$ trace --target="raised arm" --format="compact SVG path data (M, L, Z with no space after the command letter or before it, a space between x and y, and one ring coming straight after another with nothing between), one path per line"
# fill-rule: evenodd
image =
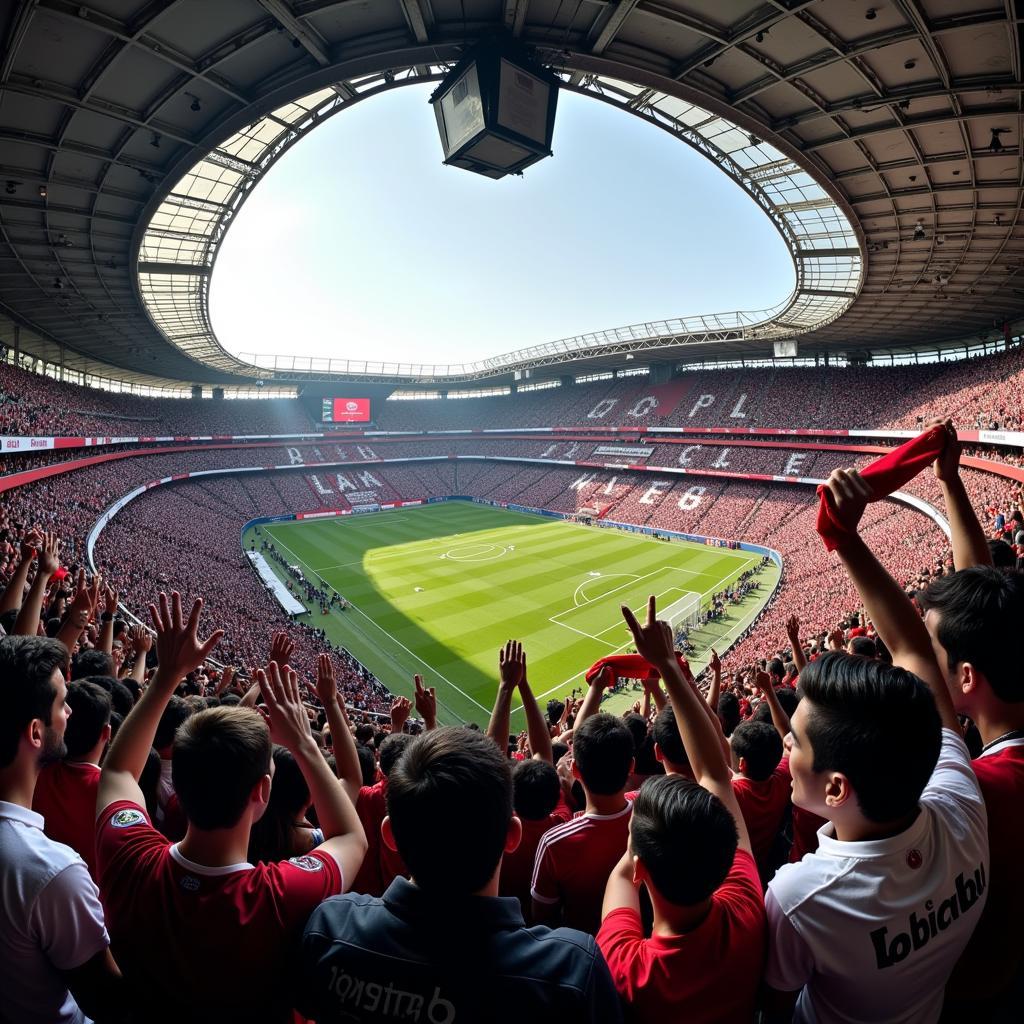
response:
M772 724L783 739L790 733L790 719L782 707L770 676L767 672L759 672L756 678L757 683L771 712Z
M437 720L437 708L436 689L432 686L428 688L423 686L422 676L414 675L415 689L414 698L417 714L423 719L426 732L436 728Z
M97 815L115 800L127 800L144 807L145 803L138 781L146 764L162 713L181 680L201 664L223 636L223 630L216 630L205 642L198 639L198 624L204 601L197 599L187 620L183 620L180 594L175 590L168 601L167 594L159 593L158 606L151 604L149 608L156 634L156 643L159 662L153 681L124 721L105 759L100 779L97 802Z
M732 774L718 735L707 713L707 705L692 680L692 674L688 680L676 658L671 627L656 617L656 599L653 595L648 598L647 621L642 626L627 606L622 606L622 613L632 633L638 652L657 668L666 685L685 750L696 781L720 799L735 820L739 839L739 847L749 852L751 848L746 826L732 787Z
M295 758L309 790L326 841L317 850L333 857L341 870L345 889L349 888L358 872L367 848L365 834L352 801L343 787L335 777L313 739L308 716L302 703L296 674L289 668L281 670L276 663L270 662L265 670L257 671L273 741L287 747Z
M934 422L928 426L943 425L948 437L943 451L932 467L942 490L951 532L951 542L955 569L959 570L975 566L993 564L992 554L982 527L965 489L960 473L961 446L951 419Z
M855 470L834 470L828 481L826 494L849 532L837 551L863 601L867 613L892 656L894 665L911 671L926 683L932 691L943 725L958 731L959 726L945 682L937 664L925 625L908 596L878 561L859 535L854 533L871 493L870 487Z
M528 678L526 656L523 652L522 659L523 673L519 685L519 690L527 725L528 742L533 758L553 763L553 758L551 738L546 719L532 691Z
M40 530L34 528L26 534L20 545L20 561L0 599L0 614L20 608L25 594L25 586L36 549L42 548L43 536Z
M509 639L499 653L499 685L486 732L494 741L503 755L507 755L512 697L524 674L524 662L521 643Z
M119 596L118 592L111 588L105 588L103 611L101 615L101 629L98 644L98 649L110 654L113 648L113 641L114 619L117 611Z
M42 546L38 552L36 575L22 604L13 628L13 635L37 636L46 590L51 578L59 566L60 541L55 533L44 533Z
M716 651L712 648L708 666L712 672L712 680L708 691L707 700L708 706L717 714L717 710L721 689L722 671L720 659Z
M786 631L792 650L794 663L800 672L806 667L807 662L803 648L800 642L800 622L798 617L794 614L787 619L786 626Z
M343 702L339 697L334 666L330 655L321 653L317 660L316 693L325 710L331 734L336 762L337 776L353 805L356 801L362 784L362 773L354 737Z
M98 577L91 586L86 586L84 569L79 570L76 591L61 627L56 636L67 648L70 653L74 652L76 644L87 627L98 601L99 588Z

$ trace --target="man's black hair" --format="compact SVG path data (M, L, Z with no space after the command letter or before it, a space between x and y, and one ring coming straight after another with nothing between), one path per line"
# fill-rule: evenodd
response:
M773 725L761 721L747 720L739 724L730 737L732 749L737 758L744 758L746 762L745 775L754 781L763 781L769 778L778 766L783 754L783 745L781 737Z
M892 822L913 812L937 762L941 743L941 721L930 689L916 676L907 670L840 652L828 652L801 672L801 688L808 705L806 737L797 737L797 742L810 741L814 772L839 771L849 779L863 814L874 823Z
M873 659L877 657L877 647L873 638L865 636L858 636L853 638L849 642L849 653L854 655Z
M110 721L112 710L110 695L102 687L85 680L77 680L67 686L67 700L72 712L65 731L66 756L73 760L79 759L95 747Z
M677 906L692 906L708 898L724 881L733 863L738 843L736 826L732 816L718 798L695 782L676 774L645 781L634 803L630 827L633 851L643 864L659 894Z
M668 702L659 712L654 721L653 732L654 739L666 759L674 766L689 770L690 766L675 717L672 704Z
M991 567L977 566L934 581L919 597L922 608L940 614L936 636L947 655L949 669L954 670L959 663L968 662L983 675L998 698L1007 703L1024 702L1024 627L1024 574L1017 571L1004 571Z
M634 745L632 733L620 717L598 712L588 718L574 730L573 743L573 757L586 790L598 795L612 795L624 790L634 759Z
M159 751L171 745L178 729L193 713L193 709L183 697L171 696L159 720L154 739L154 747Z
M9 766L16 758L22 733L28 724L37 718L47 726L51 725L52 707L58 691L52 680L55 669L63 671L68 658L68 651L61 642L49 638L21 636L7 636L0 639L0 752L0 769Z
M631 712L622 719L633 737L635 757L638 754L648 734L647 722L641 715Z
M1013 569L1016 567L1017 557L1013 547L1003 539L989 539L988 544L993 560L993 566L997 569Z
M493 876L503 853L512 812L512 784L510 762L487 735L463 728L448 727L433 730L413 739L394 766L387 782L386 805L396 846L416 883L424 890L452 895L477 893Z
M109 653L97 649L88 649L77 654L73 660L71 676L73 680L94 676L114 677L115 673L113 659Z
M91 675L80 678L86 681L96 684L105 690L110 696L112 709L125 717L129 714L134 704L134 699L131 692L126 685L119 680L111 676L101 675Z
M769 662L767 668L768 672L776 682L782 680L785 675L785 666L782 660L776 657Z
M362 744L357 744L356 747L360 768L362 784L364 787L374 785L376 778L376 758L373 749Z
M547 702L546 708L547 720L550 725L557 725L565 708L564 702L555 698L553 698Z
M513 801L515 812L521 819L535 821L545 819L557 806L561 790L561 785L557 772L552 764L542 760L528 759L517 764L512 773L513 787Z
M385 777L389 776L393 767L414 737L410 735L400 733L387 736L379 747L379 762L381 771Z
M557 765L561 758L565 756L565 754L569 752L569 745L563 742L552 740L552 760Z
M720 693L717 711L725 736L729 737L741 719L739 700L734 693L728 692Z

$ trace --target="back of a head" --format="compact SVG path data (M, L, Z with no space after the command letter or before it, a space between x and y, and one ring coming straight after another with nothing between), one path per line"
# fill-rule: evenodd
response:
M639 714L630 712L623 719L633 738L635 755L638 754L648 734L648 728L646 720Z
M763 781L769 778L778 766L783 754L783 743L780 735L773 725L760 721L748 720L739 724L730 737L731 746L736 757L745 759L745 775L755 781Z
M717 711L725 736L729 737L741 719L739 700L734 693L728 692L720 694Z
M381 771L385 777L389 776L394 766L414 737L407 734L400 733L388 736L379 747L379 764Z
M54 670L63 670L69 654L63 644L50 638L19 636L0 637L0 759L0 769L11 764L17 755L21 733L33 719L39 719L47 725L51 725L51 714L57 690L52 681Z
M672 704L668 702L659 712L655 719L653 729L654 740L660 749L663 756L672 767L689 772L690 768L688 759L675 717Z
M237 707L218 707L191 715L182 724L175 735L172 760L172 781L185 815L197 828L207 830L232 827L238 823L254 787L264 775L269 774L272 748L269 731L262 717L254 709Z
M285 859L292 853L292 831L294 823L310 802L310 792L296 760L289 750L276 744L272 749L274 771L270 797L264 814L253 826L250 837L248 857L251 862L267 862Z
M111 718L112 708L110 696L106 690L92 682L80 680L71 683L67 689L67 700L72 712L65 730L65 744L68 758L76 760L85 755L96 746Z
M97 649L88 649L77 654L73 660L71 677L74 680L91 676L98 676L115 677L113 660L110 654Z
M738 841L736 826L732 816L719 799L695 782L678 775L668 775L645 782L634 802L630 827L633 851L645 867L655 888L664 899L679 906L692 906L709 897L724 881L733 863Z
M892 822L913 812L935 767L941 744L941 722L931 691L917 676L901 668L839 652L828 652L801 672L801 688L807 708L806 730L813 752L813 771L839 771L849 779L864 817L875 823Z
M557 772L551 763L535 759L528 759L517 764L512 773L513 787L513 802L515 813L523 820L538 821L547 818L557 805L561 792L561 785Z
M126 718L134 705L134 698L131 691L119 680L111 676L101 675L80 676L81 680L96 684L110 695L112 709Z
M851 639L848 646L849 653L853 655L872 659L877 658L878 653L876 644L872 638L864 636L858 636Z
M992 556L993 566L997 569L1014 569L1016 565L1017 557L1013 547L1005 541L1000 539L990 539L988 542L989 549Z
M980 566L962 570L934 581L918 598L923 608L939 614L937 638L948 656L947 669L952 670L961 662L968 662L983 675L997 698L1006 703L1024 702L1024 631L1018 625L1024 621L1024 573Z
M357 755L359 760L361 776L361 782L363 786L371 786L375 783L377 765L375 753L372 748L361 744L357 744Z
M557 725L565 708L564 702L555 698L553 698L547 702L546 709L547 720L549 725Z
M767 671L772 676L773 680L778 681L783 679L785 675L785 665L780 658L773 658L768 664Z
M634 741L631 732L621 718L599 712L586 719L574 732L572 749L574 760L584 786L589 792L599 795L614 795L625 788L634 758Z
M509 762L490 738L478 732L458 727L446 727L424 733L409 744L388 777L386 804L395 843L415 882L423 889L444 894L469 894L481 890L493 876L503 853L512 812L512 782Z
M185 698L172 695L162 713L156 730L153 745L158 751L162 751L173 743L178 729L194 712L191 706Z

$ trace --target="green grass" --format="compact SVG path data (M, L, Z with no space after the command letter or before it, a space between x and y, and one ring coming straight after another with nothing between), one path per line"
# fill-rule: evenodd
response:
M351 602L351 609L303 617L348 649L395 693L411 694L414 672L436 687L441 720L486 722L496 690L498 648L510 637L524 641L532 686L541 703L584 685L582 675L596 659L625 649L630 641L618 607L625 602L639 613L653 592L663 608L691 593L712 594L758 561L752 554L678 542L668 543L617 530L593 528L461 501L350 517L273 524L262 528L285 557L313 580L317 575ZM777 571L773 566L762 575L761 593L731 610L727 620L710 624L693 637L699 652L691 661L701 667L711 646L726 647L750 622L775 585ZM514 703L513 723L522 725L522 710ZM608 704L613 708L633 701L623 695Z

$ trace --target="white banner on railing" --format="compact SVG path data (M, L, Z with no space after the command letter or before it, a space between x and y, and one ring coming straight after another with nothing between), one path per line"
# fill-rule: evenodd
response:
M266 587L273 595L287 614L293 615L304 614L307 610L305 606L297 600L281 581L264 557L257 551L247 551L247 555Z

